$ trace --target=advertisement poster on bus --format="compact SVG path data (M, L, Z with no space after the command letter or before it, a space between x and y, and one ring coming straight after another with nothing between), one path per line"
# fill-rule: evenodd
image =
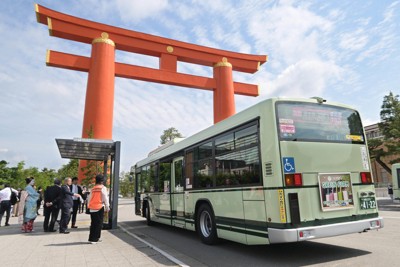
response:
M327 211L350 208L354 207L354 203L350 173L327 173L318 175L319 183L320 195L322 210Z

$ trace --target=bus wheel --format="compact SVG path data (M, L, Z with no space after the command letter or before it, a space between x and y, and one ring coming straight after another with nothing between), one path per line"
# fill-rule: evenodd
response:
M146 202L145 214L147 222L147 225L150 226L153 224L151 220L150 213L150 206L149 202Z
M215 217L212 210L209 205L205 204L202 204L199 209L197 213L196 227L198 235L199 235L203 243L210 245L215 244L218 240L216 228Z

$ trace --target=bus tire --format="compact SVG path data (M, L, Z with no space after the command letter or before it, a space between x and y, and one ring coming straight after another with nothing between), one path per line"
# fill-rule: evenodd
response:
M153 224L152 220L151 222L150 210L150 206L149 202L146 202L145 215L147 223L148 226L154 225Z
M217 243L218 239L214 214L211 208L208 204L202 204L199 208L197 214L196 222L196 226L197 232L202 242L208 245L212 245Z

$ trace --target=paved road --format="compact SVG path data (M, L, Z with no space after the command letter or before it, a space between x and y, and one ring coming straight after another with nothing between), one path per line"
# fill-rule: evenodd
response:
M380 214L385 219L385 226L382 230L360 234L356 234L291 244L283 244L267 246L248 246L227 241L222 241L219 245L209 246L202 244L197 237L196 233L163 225L147 226L144 219L134 215L120 218L121 225L134 234L160 248L190 266L309 266L400 266L400 257L397 257L400 246L400 205L393 205L390 200L379 200ZM125 208L133 210L133 203L126 202Z

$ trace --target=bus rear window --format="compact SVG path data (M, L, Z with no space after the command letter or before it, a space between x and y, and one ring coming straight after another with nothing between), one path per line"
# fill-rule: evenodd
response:
M278 102L276 106L278 133L280 140L289 141L305 141L326 142L349 143L364 143L363 129L360 117L357 111L350 109L324 104L319 104L299 102Z

